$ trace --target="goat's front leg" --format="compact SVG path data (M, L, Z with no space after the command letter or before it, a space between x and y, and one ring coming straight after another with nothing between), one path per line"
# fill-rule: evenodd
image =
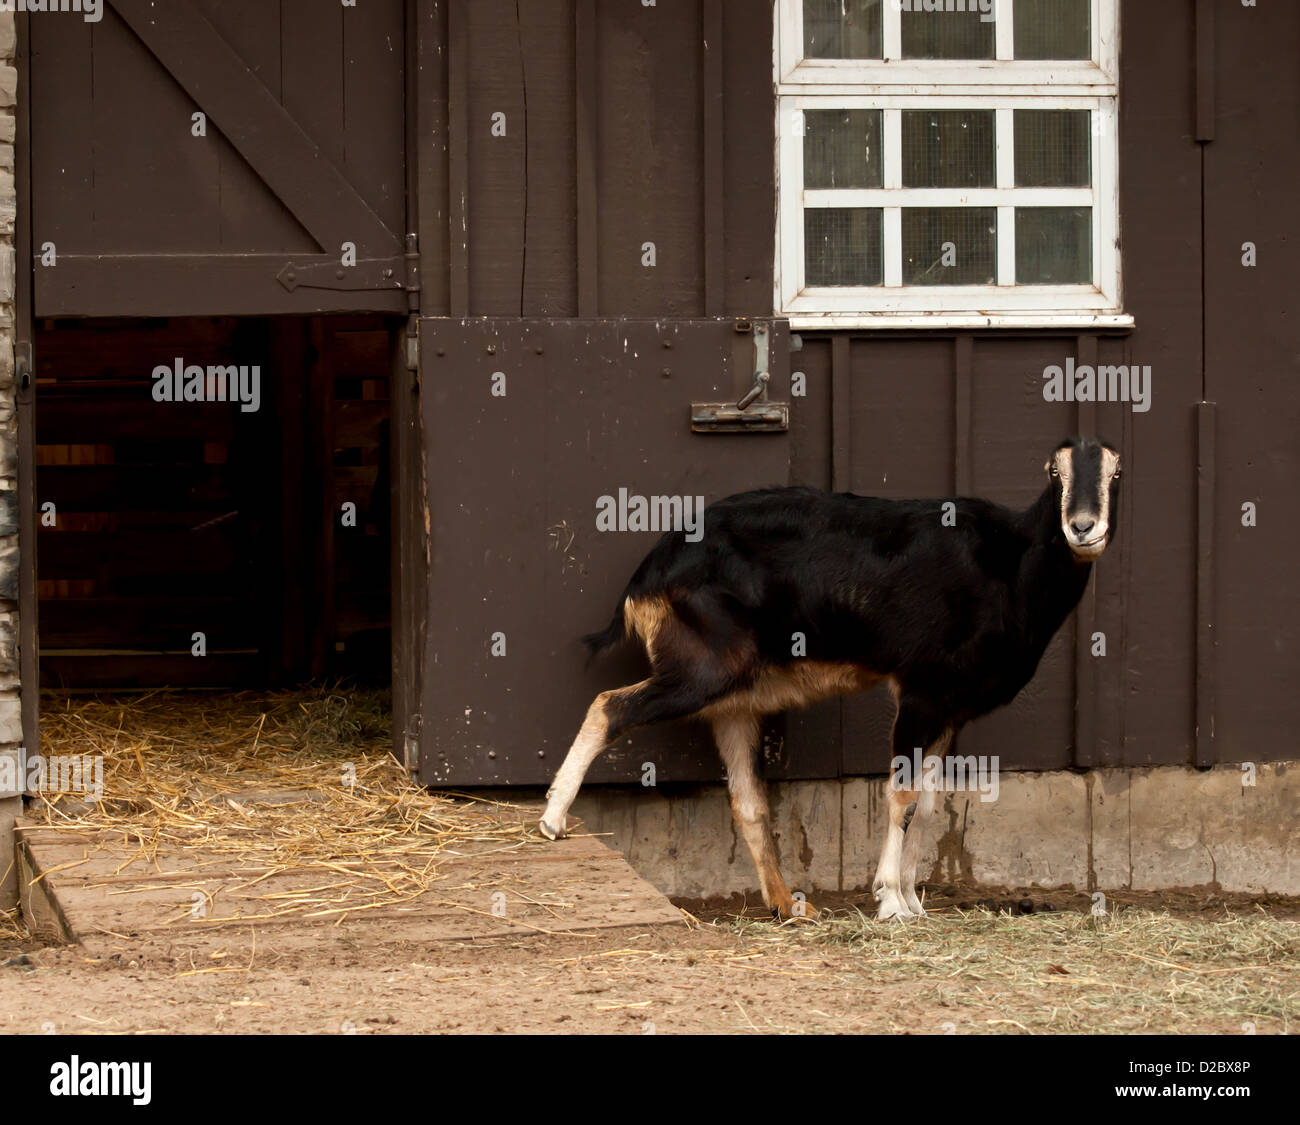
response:
M920 795L913 790L897 787L895 779L891 778L888 796L889 825L873 883L873 892L878 904L878 920L904 920L914 915L902 892L901 862L906 830L908 808Z
M808 902L795 900L780 873L777 854L770 828L770 814L763 780L757 775L756 758L759 735L758 717L748 713L718 715L712 722L716 744L725 764L732 811L736 827L746 844L757 871L764 903L779 919L800 918L814 920L818 913Z
M926 772L922 761L920 777L905 777L903 772L910 772L916 756L943 758L951 737L951 727L925 698L896 690L898 705L891 740L895 758L907 763L906 771L891 772L888 797L889 824L873 884L879 920L901 920L924 915L914 891L915 868L919 850L920 827L908 855L908 880L904 880L904 841L909 832L909 816L928 813L934 807L921 808Z
M925 823L934 811L937 800L937 782L942 776L942 764L952 739L952 732L948 731L925 753L921 783L912 790L917 794L915 810L906 825L900 860L900 889L904 902L913 916L924 917L925 912L916 894L915 888L917 867L924 834Z

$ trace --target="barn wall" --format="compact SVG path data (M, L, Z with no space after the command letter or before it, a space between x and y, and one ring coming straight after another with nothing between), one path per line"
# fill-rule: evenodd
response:
M1012 705L963 731L963 752L998 756L1004 768L1041 770L1291 759L1300 610L1287 575L1300 513L1294 488L1295 353L1284 327L1294 287L1284 243L1295 231L1284 158L1270 137L1295 137L1295 99L1269 97L1267 71L1250 63L1300 34L1300 9L1190 3L1121 5L1120 190L1125 309L1136 318L1132 331L968 330L803 332L788 367L808 375L808 395L792 403L788 481L893 497L969 494L1023 507L1038 492L1045 453L1069 432L1098 433L1120 446L1127 468L1118 534L1079 609L1051 645L1037 676ZM424 316L516 318L544 342L548 319L754 317L770 313L774 254L770 0L662 0L653 7L574 0L522 7L505 0L431 2L424 33L434 47L421 132L436 138L422 177L423 216L446 217L425 240ZM887 769L890 702L880 692L787 717L778 735L782 776L867 775ZM1079 363L1151 366L1152 405L1045 403L1041 373L1072 358ZM550 439L561 449L600 411L602 431L661 409L650 391L635 390L595 412L575 396L609 390L594 363L556 412ZM521 683L510 697L551 758L581 721L581 701L565 699L566 718L556 721L555 691ZM569 632L597 627L607 611L593 591L608 577L613 590L627 572L617 548L592 545L583 563L594 576ZM673 493L682 465L708 456L716 439L694 437L657 462L656 490ZM1198 53L1196 16L1213 8L1219 21L1213 58ZM1248 237L1268 248L1259 270L1245 276L1232 257ZM434 534L460 497L429 481ZM744 437L735 464L747 488L776 482L758 475ZM577 648L556 654L567 683L585 682ZM1244 500L1273 512L1257 529L1238 526ZM701 766L684 751L667 772L702 781ZM590 506L581 481L560 486L577 511ZM709 500L723 479L700 475ZM592 780L616 780L600 762ZM1216 464L1204 445L1217 434Z
M13 12L0 12L0 769L6 758L15 766L23 735L18 666L17 442L14 390L15 288L15 223L17 211L14 150L18 81L16 65L16 24ZM13 856L12 821L21 813L22 799L0 779L0 910L16 901L17 877L8 860Z

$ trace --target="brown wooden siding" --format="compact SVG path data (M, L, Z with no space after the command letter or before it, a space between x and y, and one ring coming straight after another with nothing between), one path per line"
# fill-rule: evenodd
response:
M578 0L519 5L510 0L442 1L428 7L422 53L443 79L422 98L423 134L438 139L429 205L446 210L451 247L427 253L423 315L536 317L762 315L770 310L773 272L772 229L774 206L770 5L764 0L663 0L653 8ZM641 265L644 242L655 242L657 266ZM491 133L495 113L505 113L505 137ZM706 51L705 24L719 31Z

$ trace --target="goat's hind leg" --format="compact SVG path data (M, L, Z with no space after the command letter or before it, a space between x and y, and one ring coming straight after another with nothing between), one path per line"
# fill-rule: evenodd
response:
M800 918L815 920L818 912L806 901L795 901L780 872L777 854L770 827L770 816L764 781L758 776L756 765L759 730L759 718L750 712L717 714L712 723L716 744L726 767L731 806L735 824L749 851L757 871L764 903L779 919Z
M567 814L592 763L609 744L611 723L610 705L618 701L625 701L646 688L652 681L648 679L635 685L601 693L589 707L586 717L547 794L548 803L539 825L541 833L553 841L564 837L567 829Z
M590 707L581 728L548 792L548 804L539 825L541 832L550 839L562 838L567 828L567 813L591 764L610 743L633 728L692 715L727 692L731 686L731 673L725 666L706 661L689 664L662 662L651 677L637 684L600 694Z

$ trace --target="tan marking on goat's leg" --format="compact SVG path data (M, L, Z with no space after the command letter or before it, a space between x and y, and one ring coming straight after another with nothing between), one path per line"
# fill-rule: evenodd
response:
M650 683L648 679L634 685L602 693L594 700L578 733L547 794L548 804L539 825L542 834L552 840L564 837L567 827L567 813L591 764L606 747L609 722L606 707L612 700L636 692Z
M951 744L952 732L948 731L929 748L923 758L921 784L912 791L919 792L914 813L906 828L900 859L900 889L904 902L913 916L924 917L925 912L915 890L916 874L925 828L925 821L933 814L939 792L930 782L931 776L941 783L944 758Z
M751 713L716 714L712 721L716 745L725 764L734 822L750 853L758 874L764 903L784 919L795 917L814 920L817 913L810 903L801 901L796 903L781 875L775 846L770 829L770 816L764 783L757 773L755 757L759 738L758 717Z

